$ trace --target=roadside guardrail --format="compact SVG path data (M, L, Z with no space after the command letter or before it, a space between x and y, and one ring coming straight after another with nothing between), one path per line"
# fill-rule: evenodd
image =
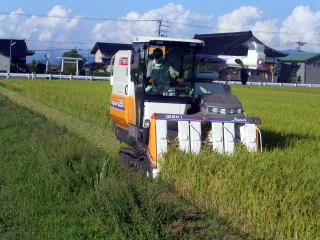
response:
M95 76L86 76L74 75L70 75L50 74L45 74L21 73L0 73L0 77L11 78L18 78L37 79L43 78L48 79L58 79L77 80L81 80L100 81L109 81L110 79L110 77Z
M278 86L283 87L281 86L298 87L320 87L320 84L308 84L290 83L279 83L261 82L247 82L247 85L260 86ZM232 85L241 85L243 84L239 81L215 81L215 82Z

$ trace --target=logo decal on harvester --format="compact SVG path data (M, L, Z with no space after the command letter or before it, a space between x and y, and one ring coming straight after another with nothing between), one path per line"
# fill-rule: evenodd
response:
M119 61L119 65L128 65L128 58L126 57L121 57Z
M243 118L243 119L236 117L235 116L234 121L239 122L244 122L244 123L248 121L247 119Z
M118 99L112 98L112 103L109 105L112 107L122 111L125 111L124 103L124 99L120 99L120 98Z
M171 114L165 114L165 119L181 119L182 117L183 116Z

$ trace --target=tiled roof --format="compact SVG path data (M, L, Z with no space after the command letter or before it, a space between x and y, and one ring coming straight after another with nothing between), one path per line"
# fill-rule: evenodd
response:
M97 42L92 49L90 53L93 54L95 54L99 48L103 55L108 56L113 56L117 51L122 50L130 50L132 46L131 44L112 43Z
M293 53L286 57L280 58L281 61L289 61L304 62L316 57L320 56L320 53L303 52L299 52L297 53Z
M248 47L242 44L249 40L252 40L265 46L265 53L267 57L283 57L288 55L288 54L278 51L267 46L255 37L251 31L247 31L245 32L235 32L225 33L203 34L198 34L194 36L194 38L203 40L205 42L205 46L201 52L206 54L221 55L228 55L243 56L247 55Z
M14 57L22 57L34 55L34 51L27 49L27 46L25 40L11 39L0 39L0 54L2 54L8 56L10 55L10 41L11 43L11 56Z

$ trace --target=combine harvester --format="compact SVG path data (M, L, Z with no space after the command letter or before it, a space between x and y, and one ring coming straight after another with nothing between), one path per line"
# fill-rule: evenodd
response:
M134 37L132 50L121 50L116 53L113 59L113 73L111 78L112 92L110 102L110 114L113 121L113 130L119 140L128 144L133 148L122 148L118 159L131 167L146 171L150 177L156 177L160 170L159 161L171 143L177 143L182 151L188 152L199 153L204 145L210 145L215 152L231 154L234 152L238 143L242 143L248 150L253 152L261 150L261 134L256 124L260 124L260 119L255 117L247 117L239 100L231 94L230 86L213 82L218 79L219 73L209 69L201 69L201 63L207 66L232 67L238 68L244 85L248 78L247 69L257 69L264 63L265 54L261 51L249 48L247 57L221 56L199 56L199 51L204 45L203 40L160 37Z

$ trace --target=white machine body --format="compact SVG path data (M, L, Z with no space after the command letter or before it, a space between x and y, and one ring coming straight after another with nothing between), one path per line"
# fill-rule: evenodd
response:
M150 85L146 78L146 68L146 62L150 61L146 52L154 49L156 44L171 55L170 48L178 52L180 42L183 49L196 59L195 45L203 44L201 40L157 37L136 37L133 42L141 44L139 52L127 50L119 50L112 59L112 74L111 78L112 92L110 99L110 114L114 124L116 136L131 145L132 140L139 141L141 135L148 131L147 137L148 141L145 145L154 174L158 173L160 169L159 160L168 149L168 145L173 138L178 141L178 145L181 150L186 152L199 153L204 147L209 145L214 152L232 154L236 149L237 143L243 144L249 151L253 152L261 150L261 136L256 124L260 124L260 119L247 117L243 112L241 104L238 108L227 108L222 105L206 105L206 111L200 110L191 110L202 104L203 96L207 95L229 99L231 96L230 86L213 82L213 78L217 77L216 73L208 71L202 74L198 72L197 78L187 80L185 90L181 87L173 87L176 92L172 96L165 92L150 97L146 90ZM232 67L258 69L266 57L259 47L248 50L248 55L243 57L231 56L200 56L200 62L225 65ZM196 66L191 66L192 61L186 60L186 63L179 63L181 67L197 70ZM138 68L136 57L140 63L140 56L144 56L144 67ZM180 90L184 91L182 95L178 95ZM173 86L169 85L168 90ZM191 50L188 52L189 46Z

